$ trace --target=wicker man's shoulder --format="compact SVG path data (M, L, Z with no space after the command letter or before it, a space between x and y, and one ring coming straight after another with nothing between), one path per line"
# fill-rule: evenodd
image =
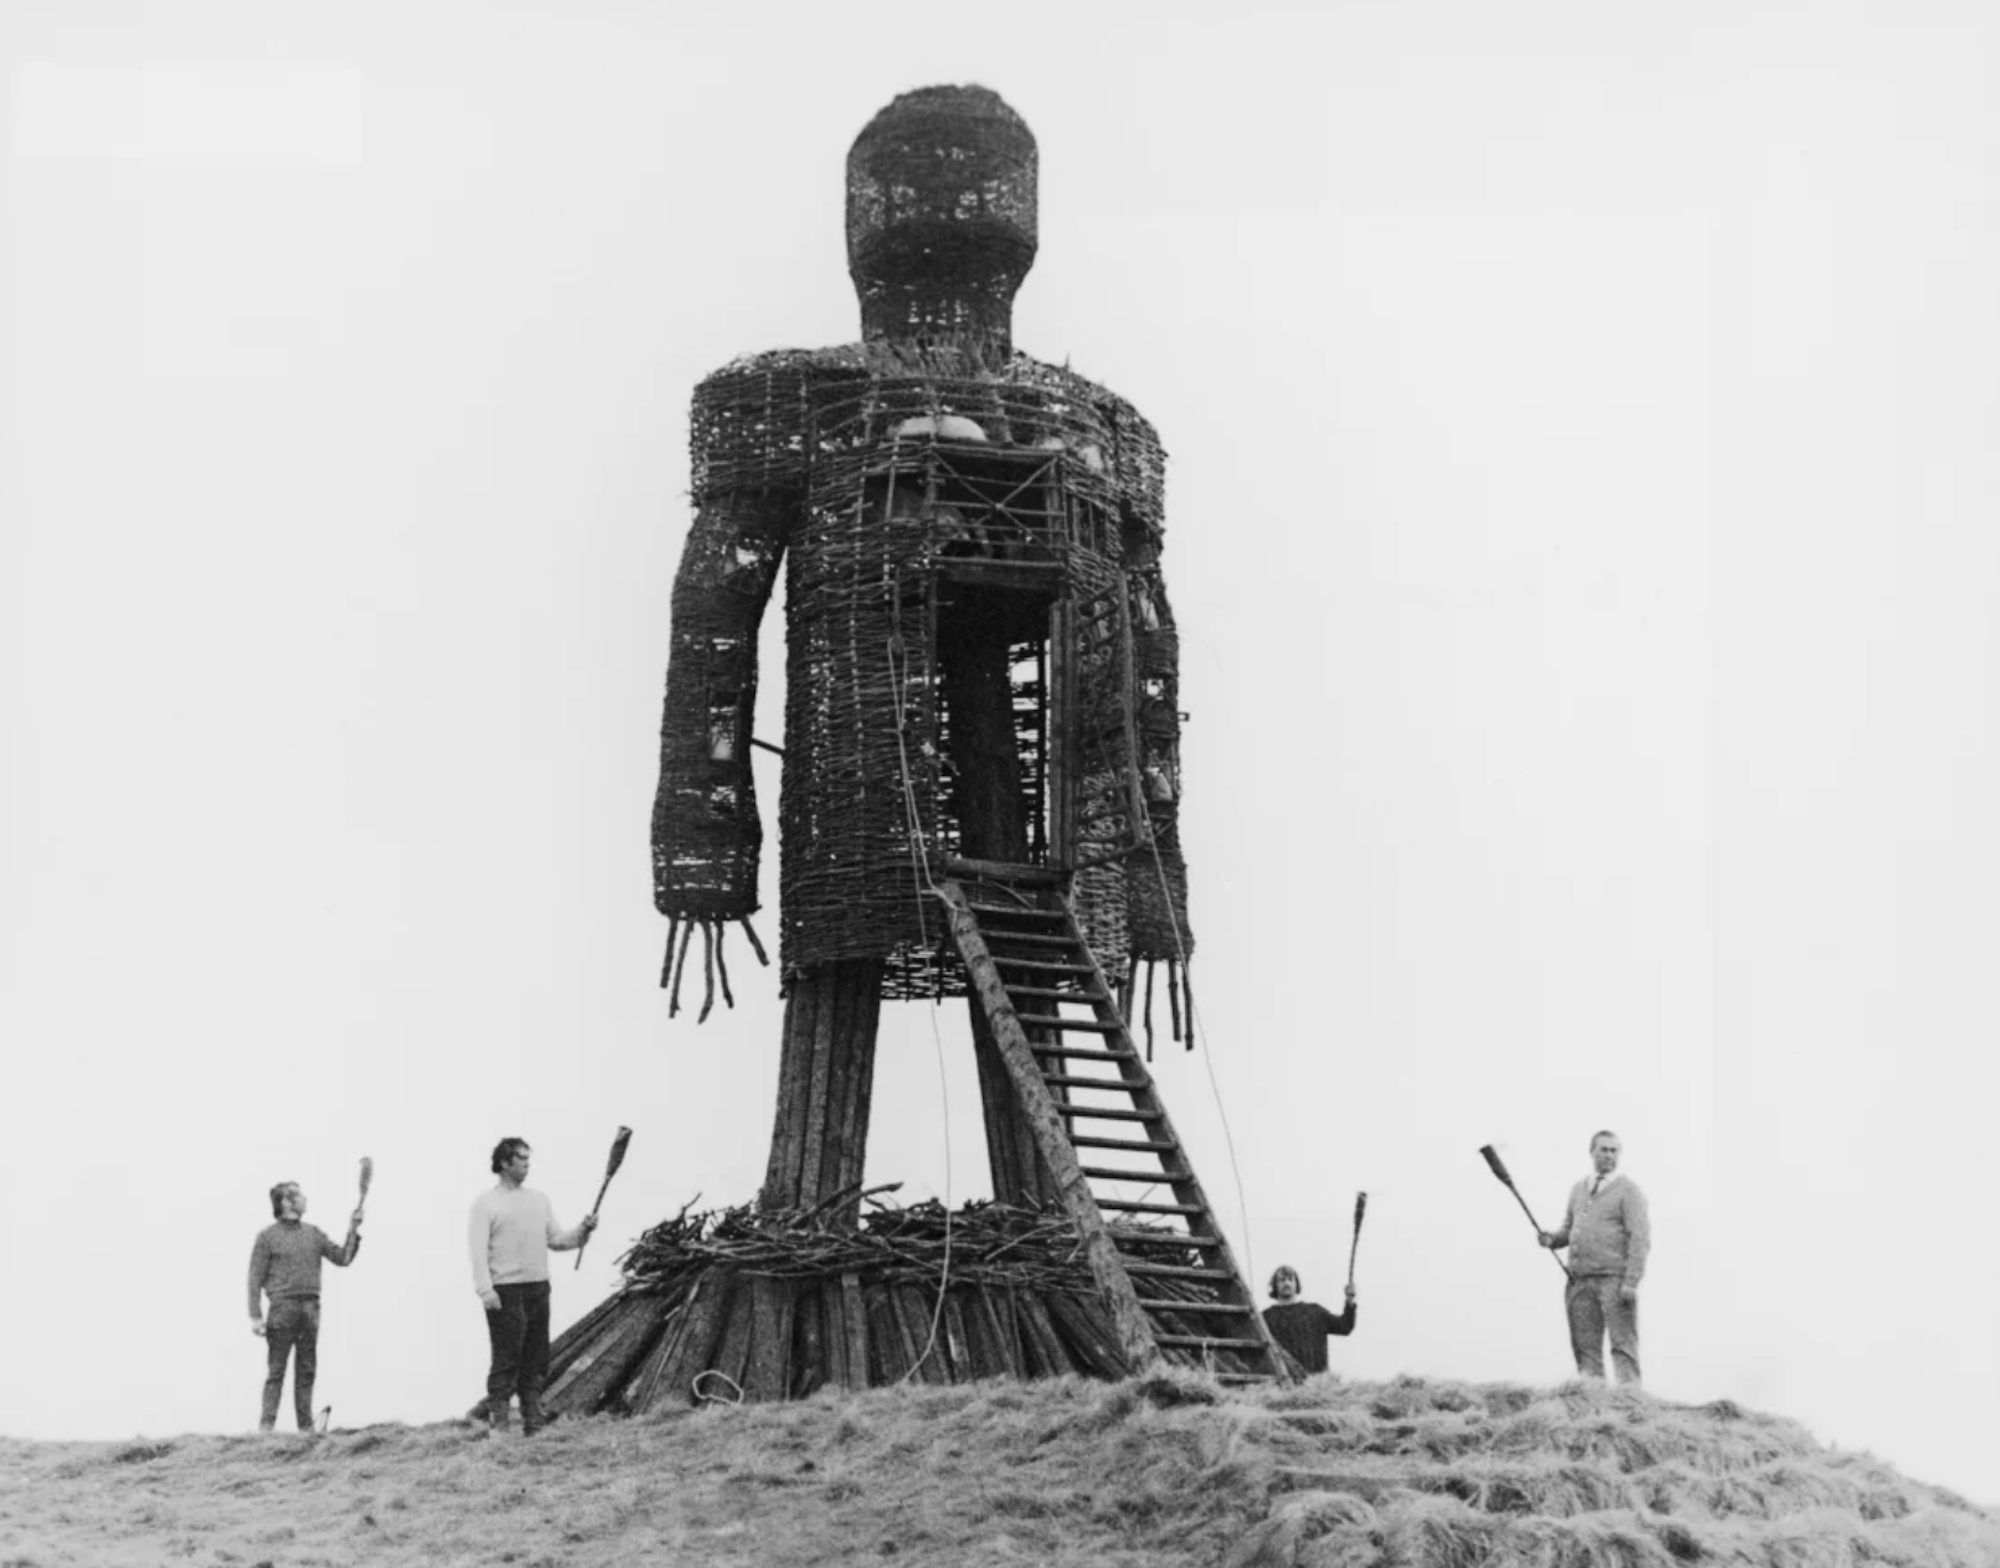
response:
M1111 437L1112 466L1120 493L1137 519L1156 532L1164 528L1164 478L1165 454L1157 430L1131 403L1110 390L1064 366L1056 366L1017 352L1009 365L1009 380L1038 387L1045 395L1091 407Z
M691 492L697 504L717 494L743 490L791 489L803 483L806 471L809 387L825 351L786 349L739 357L705 377L694 389L690 428Z
M807 484L816 402L822 424L844 388L873 381L985 383L989 395L1005 386L1032 388L1035 399L1051 408L1087 409L1090 426L1105 431L1118 490L1137 520L1157 531L1164 523L1164 454L1155 428L1126 400L1074 371L1016 353L1000 365L974 363L953 352L914 352L877 344L849 344L831 348L776 350L737 358L700 381L694 393L691 427L691 490L697 502L731 491L797 489Z

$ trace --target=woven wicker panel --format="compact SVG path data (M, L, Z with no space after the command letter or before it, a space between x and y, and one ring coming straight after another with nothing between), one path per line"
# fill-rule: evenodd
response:
M1015 354L988 370L978 351L858 345L820 352L782 351L739 361L703 381L695 399L692 485L701 509L676 583L674 637L655 824L657 898L663 913L731 917L753 910L760 835L749 765L749 721L755 690L755 632L781 552L787 552L786 756L782 794L782 961L787 972L846 957L885 957L885 994L927 997L963 989L935 919L917 896L922 867L958 847L935 657L935 582L957 548L950 509L910 505L934 471L991 469L1043 475L1022 506L1039 515L1060 506L1055 544L1009 544L1020 555L1059 554L1063 594L1087 595L1123 581L1125 551L1133 550L1130 662L1084 661L1078 721L1100 725L1119 703L1138 714L1144 753L1172 755L1178 741L1145 742L1174 712L1174 634L1157 565L1162 453L1150 426L1126 405L1076 374ZM1130 955L1173 956L1173 929L1149 854L1080 871L1075 901L1087 935L1114 977L1125 974ZM717 737L723 700L733 697L741 717L726 748ZM1177 908L1185 879L1167 822L1165 849ZM1120 781L1097 775L1083 786L1116 789Z
M870 121L850 150L847 172L847 235L850 269L861 303L864 338L980 340L1003 348L1008 343L1012 300L1035 257L1037 150L1028 126L995 94L979 88L933 88L902 95Z
M1126 575L1133 627L1136 737L1141 788L1154 841L1151 851L1135 855L1126 863L1129 905L1130 953L1134 961L1184 959L1193 953L1194 939L1186 920L1186 869L1180 847L1178 819L1182 786L1178 678L1178 637L1159 564L1156 535L1129 541L1134 559Z
M672 640L653 827L657 906L668 916L730 920L753 912L762 835L749 762L759 624L781 562L787 571L786 751L781 784L781 953L787 975L841 958L882 958L885 996L935 996L964 988L922 878L961 846L958 813L974 799L1025 823L1028 855L1051 853L1057 772L1097 815L1073 830L1078 918L1108 972L1122 979L1133 957L1172 957L1186 947L1184 877L1173 826L1178 790L1177 648L1159 571L1165 459L1153 427L1127 403L1082 376L1011 350L1011 298L1035 257L1036 148L1028 128L994 93L939 87L901 96L864 128L848 159L847 237L865 337L838 349L770 351L731 362L696 388L691 423L691 492L698 510L674 589ZM999 642L947 665L989 719L952 735L938 659L941 623L963 651L971 616L997 618ZM1121 607L1101 646L1058 649L1049 629L1056 604L1108 600ZM959 777L983 735L1016 733L1020 764ZM1053 664L1073 663L1063 715L1050 705ZM1012 681L1012 718L993 719L1001 679ZM1158 837L1167 887L1143 843Z
M755 910L762 830L748 752L758 680L756 630L769 596L791 507L782 493L751 491L705 505L694 521L674 588L671 655L662 727L660 770L652 821L657 906L663 914L708 919L742 918Z

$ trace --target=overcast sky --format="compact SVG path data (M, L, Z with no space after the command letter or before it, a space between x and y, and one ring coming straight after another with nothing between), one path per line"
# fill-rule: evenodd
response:
M1355 1190L1371 1192L1346 1374L1556 1382L1570 1372L1557 1273L1475 1151L1497 1141L1537 1213L1553 1221L1598 1126L1618 1129L1658 1238L1641 1310L1648 1384L1669 1400L1732 1398L1998 1503L2000 1065L2000 221L2000 14L1987 5L1316 3L704 7L613 2L123 5L17 0L0 13L0 1034L0 1137L14 1196L0 1211L0 1431L40 1439L247 1429L263 1373L242 1280L271 1182L295 1177L337 1235L363 1153L378 1167L361 1259L327 1280L319 1394L342 1426L445 1418L481 1392L487 1351L462 1237L495 1138L521 1133L564 1220L589 1206L616 1125L636 1133L581 1274L558 1260L559 1325L611 1290L622 1245L682 1205L749 1202L770 1136L780 1009L774 976L737 954L735 1012L667 1021L646 850L670 584L687 524L685 410L694 381L738 353L856 336L840 223L846 147L898 91L976 80L1021 111L1042 147L1041 255L1015 313L1019 345L1114 387L1154 419L1171 453L1166 574L1183 631L1186 813L1203 1049L1157 1062L1162 1091L1257 1278L1285 1260L1337 1302ZM964 1004L885 1008L869 1178L960 1201L987 1190ZM760 735L782 744L782 618L772 608Z

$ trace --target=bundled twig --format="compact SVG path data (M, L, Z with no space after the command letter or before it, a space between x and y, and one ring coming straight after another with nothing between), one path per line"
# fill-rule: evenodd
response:
M747 1273L789 1278L835 1278L852 1273L864 1282L935 1279L945 1259L946 1210L935 1200L905 1208L884 1204L873 1196L889 1188L848 1188L808 1210L771 1211L747 1206L698 1213L682 1212L646 1231L621 1260L630 1292L654 1293L674 1289L690 1272L721 1265ZM1063 1210L974 1202L950 1214L951 1277L954 1282L1091 1290L1092 1286L1074 1222ZM856 1229L839 1216L859 1196L871 1205Z

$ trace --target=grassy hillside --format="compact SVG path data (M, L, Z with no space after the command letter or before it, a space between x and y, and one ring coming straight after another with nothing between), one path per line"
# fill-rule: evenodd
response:
M867 1562L1344 1568L1366 1564L1538 1564L1551 1568L1728 1563L1794 1568L1877 1563L2000 1566L2000 1518L1864 1456L1825 1450L1798 1426L1723 1404L1691 1408L1579 1383L1552 1390L1434 1383L1347 1384L1325 1376L1296 1389L1238 1396L1197 1377L1159 1377L1135 1385L998 1383L821 1396L803 1403L564 1422L533 1439L488 1440L467 1426L375 1427L320 1439L242 1435L127 1444L0 1442L0 1568L177 1564L285 1568L319 1565L795 1565Z

